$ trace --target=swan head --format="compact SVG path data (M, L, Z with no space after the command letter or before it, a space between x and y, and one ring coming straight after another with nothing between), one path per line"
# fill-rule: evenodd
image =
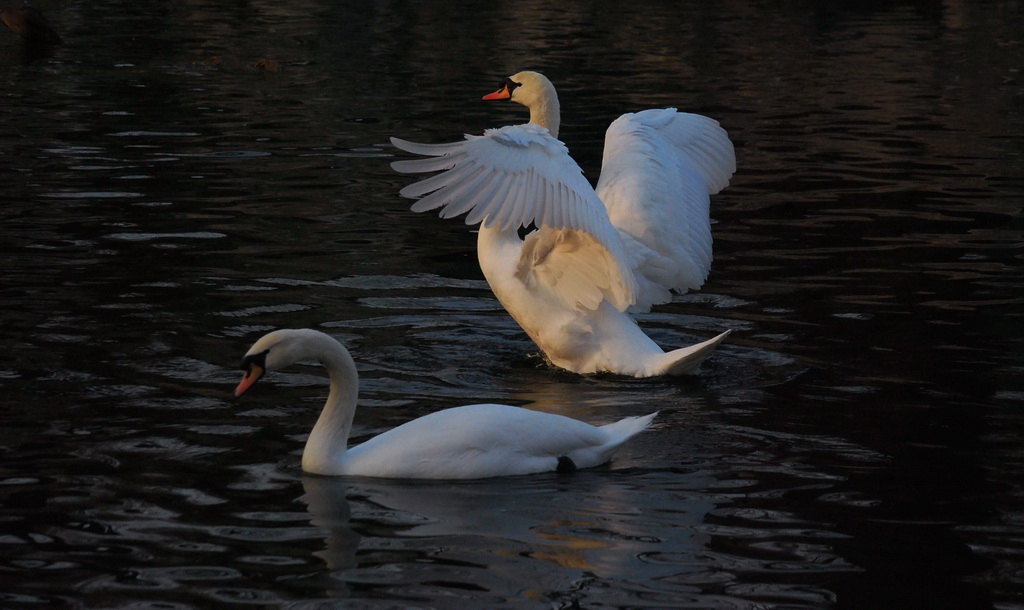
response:
M547 128L556 138L559 124L559 105L556 91L550 80L542 74L532 71L522 71L505 79L498 90L483 97L482 100L499 100L506 99L520 104L530 109L531 113L531 121Z
M505 79L498 90L493 93L483 96L483 100L496 100L507 99L529 107L537 104L544 100L557 96L553 85L544 75L533 71L522 71Z
M234 391L236 397L240 396L256 383L265 373L284 368L299 361L319 359L319 354L312 349L323 333L309 329L282 329L266 334L255 343L244 356L240 367L244 372L243 378Z

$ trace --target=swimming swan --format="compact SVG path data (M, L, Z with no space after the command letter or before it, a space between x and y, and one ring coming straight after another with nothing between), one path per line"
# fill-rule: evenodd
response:
M557 137L560 118L558 98L551 82L539 73L527 71L508 77L500 90L482 99L509 99L530 109L530 123L486 130L483 136L466 135L463 141L447 144L420 144L392 138L396 148L430 158L393 162L392 167L401 173L443 172L401 189L401 196L420 199L411 208L418 212L441 208L442 218L467 213L466 224L481 223L478 238L478 262L496 297L553 364L576 373L609 372L640 377L693 373L729 331L704 342L666 353L643 333L626 311L642 312L671 299L671 292L700 288L707 276L713 256L708 197L725 187L735 170L735 152L726 132L713 119L668 108L621 115L607 130L602 172L595 192ZM521 239L518 229L532 225L538 228Z
M329 396L305 446L302 458L302 470L321 475L358 475L387 478L468 479L557 471L561 472L601 465L626 441L646 428L657 414L628 418L598 427L570 418L507 405L481 404L446 409L415 419L351 448L346 448L357 404L358 376L354 361L343 345L324 333L312 329L276 330L262 337L248 351L243 360L244 377L235 390L236 398L246 392L263 374L300 361L315 360L326 366L330 379Z

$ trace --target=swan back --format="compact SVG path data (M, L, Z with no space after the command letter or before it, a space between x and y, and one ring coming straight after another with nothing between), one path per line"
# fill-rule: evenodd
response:
M589 468L607 462L622 444L648 427L656 413L640 417L631 417L600 427L564 416L499 404L478 404L451 408L429 414L386 432L350 449L346 459L346 473L394 478L468 479L550 472L558 470L560 458L568 458L578 468Z

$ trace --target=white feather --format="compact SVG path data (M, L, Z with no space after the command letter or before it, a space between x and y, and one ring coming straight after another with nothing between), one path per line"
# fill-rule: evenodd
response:
M535 72L522 72L509 78L518 84L510 98L531 109L531 123L499 128L449 144L417 144L393 138L396 148L435 158L422 161L397 161L393 165L398 172L443 172L401 190L403 197L423 197L411 207L415 212L439 208L442 218L466 214L466 224L481 223L478 248L481 267L497 297L554 364L578 372L608 371L643 376L694 370L692 366L667 357L623 312L642 311L671 299L672 293L700 288L706 279L712 262L712 239L709 212L710 196L725 187L735 170L735 153L725 131L713 119L668 108L625 114L613 122L607 130L601 177L595 192L554 132L559 124L557 95L549 81ZM712 348L670 352L692 364L704 359ZM539 229L522 242L515 231L533 223Z
M487 404L470 405L437 411L387 431L351 448L347 444L357 404L358 376L354 362L345 347L326 334L310 329L274 331L261 338L247 351L246 362L261 357L265 366L250 367L236 391L239 396L252 386L264 368L269 372L303 360L316 360L327 368L331 382L329 396L303 450L302 469L314 474L430 479L470 479L557 471L561 458L570 460L576 468L586 468L605 463L624 442L648 427L656 414L627 418L599 427L566 417L507 405Z

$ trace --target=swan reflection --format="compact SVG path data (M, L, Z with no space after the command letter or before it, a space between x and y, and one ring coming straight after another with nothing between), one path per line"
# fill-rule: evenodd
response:
M325 562L328 568L332 570L349 568L357 566L356 553L361 538L349 525L352 510L346 497L347 487L341 479L307 475L302 477L302 484L305 491L307 506L312 518L309 523L329 531L325 540L327 548L312 553Z

